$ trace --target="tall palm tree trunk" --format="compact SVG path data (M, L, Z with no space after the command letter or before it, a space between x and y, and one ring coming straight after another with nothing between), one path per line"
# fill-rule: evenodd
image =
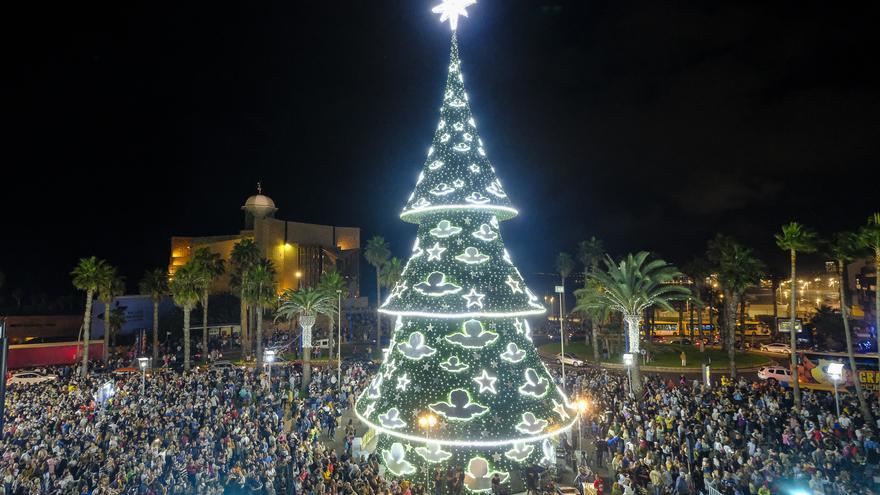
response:
M599 323L592 318L591 317L590 322L591 343L592 345L594 362L598 364L599 360L598 337Z
M153 365L156 366L158 362L159 354L159 347L158 330L159 324L158 320L159 314L159 302L155 300L153 302L153 340L152 349Z
M695 342L694 325L694 303L692 299L689 299L688 302L689 322L688 320L689 332L689 337L691 340L691 342Z
M248 310L243 288L240 293L240 334L242 357L246 357L249 352L248 339Z
M311 382L311 346L307 347L303 346L303 376L301 386L301 390L307 393ZM303 334L307 331L306 328L301 325ZM310 325L307 330L310 332L312 327ZM302 315L301 317L300 323L302 323Z
M697 308L697 320L698 332L700 343L700 351L701 353L705 352L705 341L703 325L703 313L702 315L703 308Z
M103 360L105 364L109 361L110 333L110 314L111 310L110 308L111 302L105 302L104 321L104 330L103 339L104 345L103 356Z
M746 340L745 325L745 298L741 294L738 306L739 311L738 311L740 330L740 348L743 352L745 349Z
M380 351L381 349L381 313L379 312L379 308L381 304L381 292L380 277L381 275L379 266L376 266L376 276L377 298L376 321L376 350L379 356L383 355Z
M842 260L838 260L837 267L839 282L839 293L840 303L846 341L850 372L853 378L853 382L863 418L867 424L873 424L873 418L864 394L857 370L851 333L849 323L849 317L845 295L845 287L846 281L844 276Z
M735 354L736 350L735 341L736 339L735 324L736 319L737 299L732 293L725 293L725 316L726 338L726 345L729 361L729 374L731 379L735 379L737 375Z
M190 371L191 367L190 358L191 354L190 323L190 319L192 308L188 306L184 307L183 314L184 319L183 324L183 332L184 344L183 348L184 352L184 367L185 371Z
M203 329L202 338L202 358L207 360L208 352L208 306L209 300L208 293L204 291L202 298L202 325Z
M633 364L630 369L633 394L641 393L642 387L640 376L639 363L640 356L639 349L639 329L640 315L626 315L624 318L627 331L628 348L628 352L633 354Z
M263 311L262 305L258 304L256 308L256 370L258 374L262 371L263 359L263 319L262 315Z
M771 285L773 305L773 336L774 342L778 337L779 332L778 323L778 307L777 292L779 288L779 280L774 276Z
M81 376L85 378L87 376L88 372L89 348L92 301L94 294L94 290L90 288L87 292L85 310L83 324L83 348L82 357Z
M874 250L875 256L875 306L874 310L875 326L875 332L880 331L880 246L875 246Z
M799 408L801 403L797 358L796 306L796 296L797 292L796 275L796 250L790 250L791 276L790 305L790 313L789 317L790 325L790 366L795 405Z

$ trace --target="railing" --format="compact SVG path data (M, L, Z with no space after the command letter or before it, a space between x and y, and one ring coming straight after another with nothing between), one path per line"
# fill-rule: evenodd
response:
M706 494L709 495L722 495L722 493L714 487L714 485L710 482L706 482L705 484Z

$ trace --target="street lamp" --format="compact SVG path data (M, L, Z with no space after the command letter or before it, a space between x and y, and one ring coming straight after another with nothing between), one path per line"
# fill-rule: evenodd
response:
M836 407L837 416L839 421L840 413L839 400L838 393L838 389L837 385L840 380L841 382L843 371L843 364L838 362L827 364L827 373L831 379L834 387L834 392Z
M560 350L562 359L560 359L561 365L562 388L564 393L566 389L565 366L565 360L564 345L565 341L564 332L564 328L562 316L563 308L563 302L564 286L558 284L555 288L555 293L560 294L559 298L560 306L559 314L560 334Z
M426 431L426 436L430 436L431 430L438 425L439 421L437 416L431 413L426 413L419 416L418 420L418 424L420 428ZM426 492L430 487L430 470L426 463L425 469L426 473Z
M336 292L338 297L337 316L337 346L338 350L337 357L337 363L338 367L337 374L337 387L341 387L341 362L342 364L341 355L341 300L342 290L337 288Z
M266 364L268 371L268 377L271 389L271 377L272 363L274 362L276 354L274 350L266 349L264 352L264 361Z
M150 367L151 358L147 357L139 357L137 359L139 368L142 372L142 385L141 390L143 393L145 386L145 374L146 370Z
M581 442L582 437L581 424L583 419L581 416L588 410L589 404L586 400L580 399L575 402L575 407L578 412L578 451L582 452L582 446Z
M623 362L626 368L627 372L627 376L628 382L629 392L632 393L631 374L631 369L635 362L635 358L634 354L630 353L624 353L623 356Z

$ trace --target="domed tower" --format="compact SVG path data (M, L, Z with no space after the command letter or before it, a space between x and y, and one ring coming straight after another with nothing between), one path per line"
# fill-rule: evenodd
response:
M277 209L273 200L269 197L262 194L261 183L257 183L257 194L249 197L241 208L245 213L245 230L254 230L255 219L273 218Z

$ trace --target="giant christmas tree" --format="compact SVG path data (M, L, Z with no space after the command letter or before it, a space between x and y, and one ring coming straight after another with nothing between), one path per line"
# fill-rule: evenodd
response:
M379 311L396 317L392 339L378 374L359 398L355 409L360 419L380 433L376 448L390 474L414 478L431 465L456 464L465 470L465 488L475 492L490 490L492 474L499 473L504 482L518 465L551 461L554 452L550 439L571 427L577 414L552 379L533 346L527 316L545 313L545 308L526 286L502 240L499 223L517 215L488 159L468 103L455 33L456 20L473 0L446 0L436 9L453 27L448 75L439 124L415 188L401 214L401 219L418 225L417 239L399 282Z

